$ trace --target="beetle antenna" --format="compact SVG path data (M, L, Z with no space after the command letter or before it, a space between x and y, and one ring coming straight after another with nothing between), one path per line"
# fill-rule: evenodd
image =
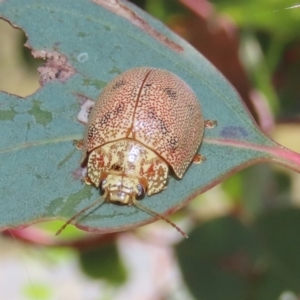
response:
M160 214L150 209L151 208L146 207L136 200L134 194L133 196L132 203L139 209L153 216L165 221L166 222L176 229L183 237L188 238L188 235L181 229L175 224L167 218Z
M107 191L105 191L104 195L99 199L94 202L88 206L84 208L70 218L56 233L55 236L59 235L69 224L79 216L84 213L88 210L94 206L98 204L98 205L102 205L103 204L105 200L107 195Z

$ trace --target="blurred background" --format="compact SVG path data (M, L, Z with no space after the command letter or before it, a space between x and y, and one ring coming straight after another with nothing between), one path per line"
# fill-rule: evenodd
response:
M197 198L171 218L188 233L190 238L185 240L167 224L160 221L129 232L102 236L85 233L70 225L60 238L54 238L54 233L63 222L47 222L22 230L4 232L0 238L0 289L1 299L26 299L119 300L123 299L164 300L295 300L300 298L300 175L274 165L262 164L247 168ZM194 46L216 66L236 89L263 132L290 149L300 152L300 29L300 2L288 0L213 0L137 0L131 1L164 23ZM33 58L29 50L23 46L26 41L25 33L0 19L0 90L24 97L35 92L39 88L37 68L44 62Z

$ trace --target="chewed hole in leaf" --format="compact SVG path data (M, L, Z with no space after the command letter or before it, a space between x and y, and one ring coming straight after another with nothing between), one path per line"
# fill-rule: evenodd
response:
M18 28L15 28L10 24L4 20L0 19L0 72L0 90L12 94L23 97L25 97L37 91L40 87L39 80L39 76L37 68L45 63L43 60L34 58L31 53L30 49L24 46L27 39L24 31Z

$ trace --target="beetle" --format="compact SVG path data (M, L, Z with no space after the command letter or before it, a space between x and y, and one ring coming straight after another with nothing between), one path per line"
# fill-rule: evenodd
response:
M193 90L178 76L166 70L148 67L138 67L124 72L109 82L102 91L89 116L83 140L75 142L76 146L82 150L81 166L87 168L87 176L83 179L86 184L97 186L103 194L102 200L121 205L133 205L142 210L169 223L185 236L185 233L169 220L163 216L142 205L139 200L146 195L150 196L163 191L167 186L169 169L172 169L177 177L181 179L195 156L199 163L206 158L196 154L202 141L205 126L214 124L214 121L204 122L199 102ZM88 209L99 202L99 200L79 212L68 221L57 233L58 234L73 220Z

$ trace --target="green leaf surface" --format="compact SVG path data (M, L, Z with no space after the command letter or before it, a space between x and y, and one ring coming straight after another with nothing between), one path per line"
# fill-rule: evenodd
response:
M103 279L115 285L120 285L126 281L127 274L124 266L118 252L117 246L114 244L109 244L95 249L83 251L80 254L80 260L81 266L84 272L91 277L95 279Z
M270 300L277 299L285 291L290 291L298 294L300 290L299 282L300 276L300 265L299 261L300 241L299 235L295 229L300 227L300 209L288 209L276 210L262 214L251 224L244 224L236 218L231 216L214 219L194 229L190 235L189 239L179 244L176 249L181 268L186 283L196 299L209 300L245 300L249 299L262 300Z
M7 0L0 2L0 16L14 25L23 29L28 37L28 45L35 50L55 51L67 57L69 63L76 73L66 80L54 80L47 83L34 94L23 99L16 96L0 93L0 170L1 174L0 181L1 198L0 227L4 229L47 219L67 219L99 197L99 193L95 188L82 185L77 174L80 158L80 151L76 151L72 145L72 140L82 138L84 128L78 121L76 116L79 110L78 94L96 99L104 85L121 72L137 66L149 66L167 69L175 73L188 83L199 97L205 119L218 120L218 126L205 132L205 137L200 150L207 159L205 163L198 165L191 165L181 181L171 176L167 189L161 193L144 199L142 204L160 213L169 213L178 209L198 194L217 184L226 176L248 165L263 161L275 161L299 171L299 155L281 147L263 135L255 124L234 90L218 71L198 52L156 20L127 2L109 1L66 0L62 1ZM134 207L124 207L106 203L99 208L95 208L88 216L81 216L77 221L81 228L104 233L129 229L153 221L152 217ZM110 4L104 8L103 3ZM60 71L54 75L59 77Z
M222 13L229 14L239 26L249 29L250 28L261 28L272 33L276 36L282 39L297 38L298 34L298 28L300 20L299 8L297 4L294 0L266 0L262 1L258 0L247 1L239 0L231 1L233 0L213 0L212 2L216 4L218 8Z
M189 239L178 245L176 248L179 260L185 281L196 298L196 299L211 300L223 299L226 300L242 300L247 299L247 293L251 287L250 274L254 268L255 263L257 263L261 254L258 246L255 242L255 238L252 232L245 226L236 219L232 217L222 217L206 223L196 228L192 232Z

